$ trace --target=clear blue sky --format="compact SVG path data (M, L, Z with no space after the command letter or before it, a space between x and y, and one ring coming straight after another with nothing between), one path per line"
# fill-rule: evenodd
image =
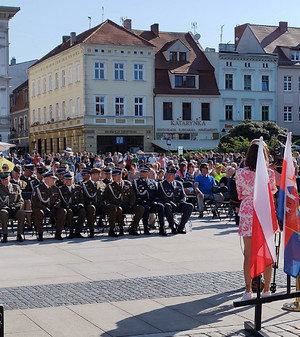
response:
M232 0L228 1L222 0L207 1L201 0L190 1L174 0L54 0L47 1L35 0L2 0L0 5L20 7L21 9L9 23L10 57L16 57L17 63L41 58L57 45L61 43L61 37L74 31L78 34L89 28L89 17L91 17L91 25L95 26L102 22L102 7L104 7L104 20L109 19L120 25L120 17L132 19L132 28L146 30L154 23L159 23L160 30L165 31L183 32L192 31L191 22L197 22L197 32L202 35L199 41L203 48L208 47L217 48L220 38L220 28L223 24L223 43L233 43L234 37L234 27L239 24L247 23L271 25L277 25L279 21L288 21L289 26L300 27L299 15L300 11L300 0L291 0L285 3L279 0L268 1L258 0Z

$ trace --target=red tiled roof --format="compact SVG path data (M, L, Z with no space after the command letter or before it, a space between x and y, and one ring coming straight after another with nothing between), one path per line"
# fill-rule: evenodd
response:
M168 94L202 95L219 95L219 93L214 74L214 69L206 57L201 46L195 41L191 33L159 32L159 36L157 36L151 31L132 30L133 32L157 47L155 59L155 67L156 71L155 76L155 93ZM172 89L169 80L168 72L180 74L192 74L199 75L200 79L200 85L199 89ZM171 61L167 61L163 53L165 51L169 49L177 40L180 40L190 52L190 58L188 62Z
M110 20L106 20L106 21L76 36L76 42L72 45L77 45L81 43L94 44L109 44L114 45L133 46L142 47L146 46L150 47L154 47L152 44L140 37L129 31L123 27L116 24ZM70 44L70 38L66 42L59 45L52 50L33 65L33 66L39 63L72 47Z

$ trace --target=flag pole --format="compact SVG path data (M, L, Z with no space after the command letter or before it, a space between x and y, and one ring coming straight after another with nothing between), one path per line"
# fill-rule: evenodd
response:
M300 297L297 297L295 301L291 303L287 303L283 304L282 309L290 311L300 312ZM300 273L299 273L297 278L296 279L296 291L299 291L300 289Z

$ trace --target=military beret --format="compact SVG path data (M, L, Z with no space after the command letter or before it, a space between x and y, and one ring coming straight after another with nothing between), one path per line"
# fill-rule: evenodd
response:
M112 169L112 174L113 176L117 175L121 175L122 174L122 170L118 169L114 169L113 171Z
M139 169L140 172L149 172L150 168L149 170L149 167L145 166L140 166Z
M60 166L56 171L56 175L64 175L66 172L66 168L62 168L64 167L60 168Z
M0 176L0 180L4 180L8 179L8 178L10 175L10 173L1 173Z
M174 174L175 176L176 172L176 169L172 167L168 167L170 168L167 168L166 173L169 174Z
M25 164L24 166L24 170L28 170L32 172L34 172L34 166L35 168L34 164Z
M21 173L21 171L22 169L20 165L16 164L13 169L14 172Z
M98 168L92 168L91 172L92 173L90 174L101 173L101 170Z
M63 177L65 179L69 180L73 179L73 176L71 172L66 172Z
M88 168L83 168L81 172L81 176L82 175L90 174L90 169Z
M107 167L105 168L104 168L103 172L106 174L111 174L112 172L111 168Z
M47 171L41 175L45 178L46 178L50 177L56 179L57 179L57 178L52 170L49 170Z

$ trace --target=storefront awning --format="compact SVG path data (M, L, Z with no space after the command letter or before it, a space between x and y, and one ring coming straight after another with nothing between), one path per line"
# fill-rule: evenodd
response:
M152 143L157 146L165 150L176 151L178 150L178 146L183 146L183 151L190 150L209 150L213 149L218 145L219 141L220 140L213 140L209 139L211 140L199 140L195 141L187 140L171 140L171 145L169 146L167 145L167 141L165 140L153 140Z

